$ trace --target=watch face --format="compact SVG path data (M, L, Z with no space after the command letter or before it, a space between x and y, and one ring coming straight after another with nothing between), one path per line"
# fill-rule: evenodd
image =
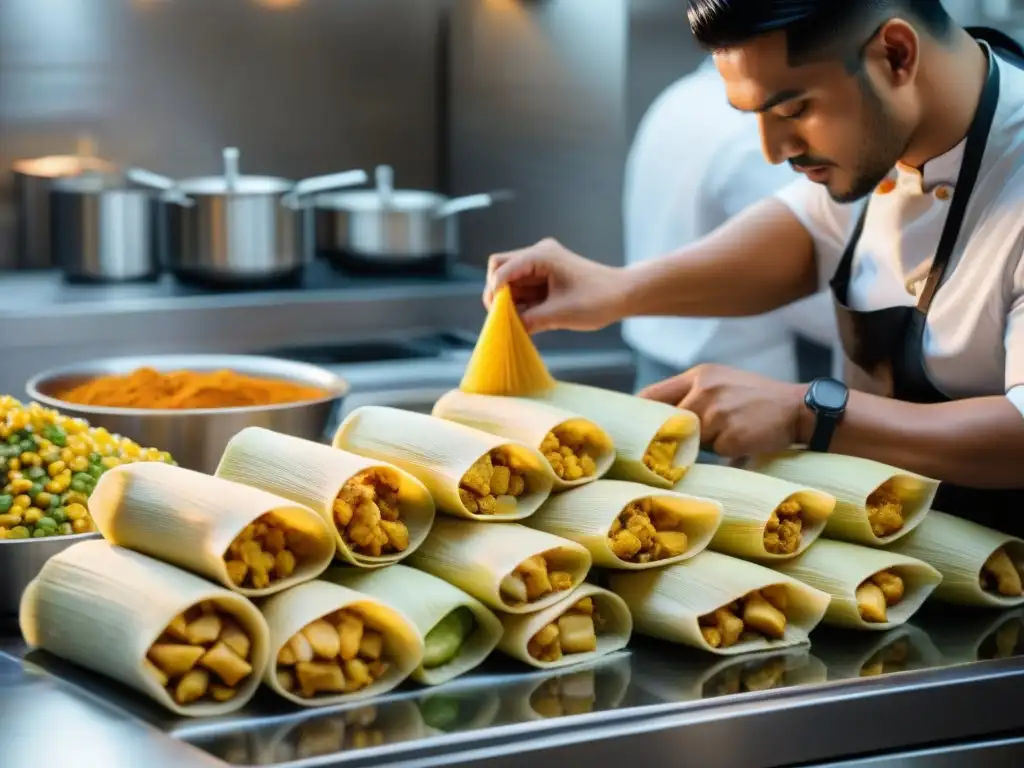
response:
M831 411L840 411L845 408L849 395L848 388L842 383L832 378L822 378L813 382L810 392L811 397L818 408Z

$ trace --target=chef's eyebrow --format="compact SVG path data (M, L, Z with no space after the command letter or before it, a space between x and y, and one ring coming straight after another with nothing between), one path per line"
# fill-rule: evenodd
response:
M743 112L764 113L783 103L802 97L806 94L806 90L796 89L788 89L776 93L759 106L751 110L745 110L735 106L730 101L730 106L739 111Z

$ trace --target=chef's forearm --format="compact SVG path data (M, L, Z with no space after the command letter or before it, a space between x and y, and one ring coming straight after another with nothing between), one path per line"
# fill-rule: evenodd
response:
M883 398L858 392L851 392L847 410L834 435L830 451L837 453L858 456L879 461L946 482L980 488L1024 488L1024 418L1006 397L975 398L939 404L922 405ZM813 428L813 415L805 409L800 428L802 442L808 442Z
M808 232L782 202L769 199L752 207L697 243L659 259L632 265L625 272L624 316L647 315L705 317L734 317L755 315L781 307L813 293L818 286L813 242Z

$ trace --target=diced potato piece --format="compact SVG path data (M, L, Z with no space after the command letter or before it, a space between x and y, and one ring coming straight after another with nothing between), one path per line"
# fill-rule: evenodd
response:
M511 470L507 467L498 465L494 467L490 483L490 492L496 496L499 496L508 494L511 477Z
M409 530L403 522L382 520L379 524L384 531L387 537L387 542L392 550L399 552L406 550L409 545Z
M361 618L345 610L341 615L337 628L339 639L339 655L344 661L353 659L358 655L364 632L364 624Z
M745 625L769 638L780 639L784 636L786 624L786 617L784 613L775 607L762 596L760 592L754 591L747 596L745 601L743 619Z
M252 668L250 664L235 653L223 642L219 642L200 659L200 665L213 672L228 686L235 687L246 677L252 673Z
M248 573L248 566L242 560L227 560L226 567L229 578L233 584L241 586L244 582L245 578Z
M544 596L552 591L552 586L549 579L547 562L542 555L536 555L522 562L516 569L522 576L526 586L528 601L532 601Z
M143 660L143 666L147 673L151 675L156 680L159 685L164 686L168 684L169 680L168 676L158 667L147 658Z
M722 607L710 614L700 618L700 622L705 639L714 647L730 647L739 641L744 630L744 623L742 619L735 615L729 607ZM703 630L711 628L715 632L707 632Z
M185 633L190 644L197 645L211 643L218 639L222 628L220 617L216 614L205 614L189 624L186 628Z
M905 523L903 501L897 493L891 483L887 481L868 497L866 507L867 516L873 532L878 537L888 536L901 530Z
M230 700L237 695L237 689L224 685L212 684L209 689L210 694L214 701L222 703Z
M649 496L627 504L609 529L609 546L615 555L626 562L645 563L676 557L685 553L689 543L687 534L680 529L682 521L676 511Z
M655 544L661 547L661 552L662 558L657 559L676 557L683 554L687 551L688 543L688 537L684 532L678 531L666 531L655 533L653 538Z
M579 653L597 651L597 639L593 620L590 616L576 613L566 613L557 620L561 646L563 653Z
M346 682L341 667L335 662L299 662L295 668L296 677L303 697L311 698L320 693L328 693L335 694L344 692Z
M722 634L718 627L712 626L703 626L701 629L702 634L706 642L713 648L721 647L723 640Z
M295 687L296 683L295 677L291 670L279 669L276 672L278 682L285 691L293 691Z
M297 662L296 657L289 644L286 643L279 651L277 657L277 664L291 666Z
M322 659L329 660L335 658L340 652L340 640L338 631L324 619L319 619L307 625L302 629L302 633L310 644L315 655Z
M982 571L988 577L987 581L995 581L995 591L1004 596L1011 597L1021 596L1023 590L1021 575L1005 549L1000 547L984 563Z
M765 526L764 541L765 550L769 553L787 555L797 552L801 545L804 525L803 510L799 502L794 499L787 499L774 510Z
M685 474L686 470L682 467L675 466L675 458L682 442L682 437L671 434L668 430L664 429L659 431L648 447L643 457L643 461L646 467L659 476L673 483L678 482Z
M882 571L871 576L871 581L879 587L885 597L888 606L892 606L898 603L902 600L904 593L904 583L902 578L898 575L889 571Z
M292 575L303 558L314 551L315 539L309 534L291 528L273 513L267 513L245 528L229 546L225 558L229 579L238 586L256 589L266 588L276 580L285 579Z
M178 678L192 669L205 652L203 646L165 644L154 644L149 650L147 658L169 678Z
M490 484L493 471L492 455L488 453L481 457L466 471L461 480L460 485L480 496L485 496L491 493Z
M855 594L860 615L866 622L879 623L887 623L887 603L885 595L879 586L868 581L861 584L857 589Z
M194 702L206 695L209 685L209 674L205 669L195 668L186 673L180 680L175 688L174 699L181 707Z
M184 614L180 614L175 616L165 629L165 632L178 640L188 642L188 636L186 631L188 622Z
M358 690L371 684L374 679L367 664L359 658L344 661L344 671L347 682L347 691L353 691Z
M363 633L359 646L359 655L368 660L372 661L379 660L383 652L384 639L381 633L371 629L366 629Z
M300 632L292 636L289 641L288 645L297 663L308 663L313 661L315 655L311 644L307 638Z
M500 592L503 598L508 602L512 604L519 604L527 602L528 598L526 583L520 575L515 572L504 577L500 584Z
M243 659L248 659L251 647L251 641L247 634L232 620L226 619L223 623L222 630L218 640L224 643L235 653Z
M551 586L553 591L564 591L573 588L573 578L571 573L564 571L551 571L549 575Z
M588 615L593 615L595 608L593 600L591 597L587 597L580 600L573 606L571 610Z
M537 641L542 646L547 646L559 637L559 628L554 624L548 624L536 633L533 639Z
M785 612L789 604L789 594L787 588L783 585L769 585L761 590L762 596L773 606L780 611Z

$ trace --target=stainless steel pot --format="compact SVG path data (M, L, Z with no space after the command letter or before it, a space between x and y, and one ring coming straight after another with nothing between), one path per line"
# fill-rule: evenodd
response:
M317 249L326 253L343 254L371 262L401 265L437 257L457 255L459 246L457 213L490 207L493 203L512 197L510 192L498 192L453 198L426 191L393 189L393 168L379 165L376 170L376 189L320 195L316 198Z
M17 616L22 595L29 584L39 573L49 559L76 544L86 540L102 538L99 533L87 533L65 536L57 536L34 539L0 539L0 616Z
M186 197L195 203L181 208L178 226L172 228L167 267L180 278L189 281L228 283L270 282L298 276L314 254L314 224L311 203L314 194L365 183L368 177L362 169L316 177L296 182L281 178L238 174L238 149L229 148L224 151L225 171L223 175L188 179L163 185L169 191ZM154 177L129 171L136 181L153 183Z
M101 174L86 174L55 181L51 192L52 246L56 263L69 281L127 281L155 279L159 275L166 228L166 204L159 193L127 185L121 177Z
M112 172L115 168L107 161L81 153L77 155L59 155L19 160L12 164L15 213L16 243L12 263L1 263L0 267L26 270L49 269L57 264L52 248L50 195L55 180L75 176L84 172Z
M141 445L154 447L170 452L180 466L211 474L215 471L228 441L244 427L258 426L314 441L321 441L333 410L349 391L349 385L344 379L318 366L270 357L234 355L159 355L115 358L73 364L41 373L26 382L28 398L67 414L85 419L92 425L130 438ZM209 372L226 369L253 376L287 380L323 389L326 394L320 399L278 405L214 409L160 410L91 406L68 403L59 398L61 392L101 375L125 375L141 367L149 367L162 372L185 370Z

